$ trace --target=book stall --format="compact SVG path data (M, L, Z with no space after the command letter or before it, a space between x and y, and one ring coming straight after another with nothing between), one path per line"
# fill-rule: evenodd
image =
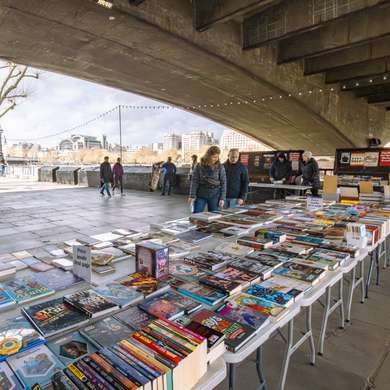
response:
M205 390L214 388L229 375L229 389L234 389L239 364L256 352L256 366L261 388L266 386L262 355L262 347L277 332L287 328L286 345L278 389L283 390L286 384L290 358L301 345L307 342L310 349L310 363L314 365L316 353L324 354L325 336L329 316L338 311L342 328L350 320L354 293L360 286L362 303L367 293L375 266L377 273L382 264L388 262L387 247L390 230L390 203L338 203L326 201L311 204L301 197L291 197L284 201L270 201L212 213L206 212L160 224L151 224L149 231L142 232L124 228L85 239L67 241L46 251L26 251L0 255L0 306L1 310L0 335L0 363L6 388L21 389L89 389ZM325 299L321 330L318 340L314 339L312 328L312 305L321 298ZM305 317L304 329L296 341L295 320L301 312ZM343 295L344 279L348 275L352 276L346 303ZM364 259L370 260L369 274L364 278Z

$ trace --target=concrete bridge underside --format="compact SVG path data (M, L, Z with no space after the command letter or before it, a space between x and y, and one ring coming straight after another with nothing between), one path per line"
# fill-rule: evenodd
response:
M0 57L36 67L69 75L129 91L177 105L252 136L276 148L310 148L314 153L333 154L336 147L366 146L368 136L380 137L384 141L390 141L390 130L386 126L386 108L371 105L363 98L357 98L351 93L340 91L337 87L332 93L320 74L304 76L302 62L292 62L280 65L276 45L270 44L248 50L242 50L242 15L238 13L233 17L216 24L205 31L198 31L193 24L193 3L189 0L150 0L140 1L116 0L112 9L107 9L90 0L0 0ZM248 12L261 9L261 3L274 3L270 0L256 1L241 0L235 2L249 4Z

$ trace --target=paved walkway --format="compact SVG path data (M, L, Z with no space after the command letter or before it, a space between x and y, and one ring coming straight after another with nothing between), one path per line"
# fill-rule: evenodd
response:
M183 196L161 197L158 193L136 192L127 192L125 197L101 198L96 189L6 180L0 179L0 255L26 249L31 251L52 250L54 245L69 239L106 232L116 228L143 228L152 223L180 217L188 214L189 210ZM300 350L293 356L287 381L286 390L360 390L367 389L390 390L390 269L382 272L380 286L373 286L369 298L364 305L355 300L352 313L352 322L343 330L338 329L337 314L333 315L329 324L324 357L317 357L316 367L310 366L307 361L306 349ZM276 338L266 344L264 358L267 378L270 385L269 390L276 389L284 344ZM249 360L239 367L237 390L256 390L257 379L254 362ZM322 310L321 304L315 304L313 312L313 322L316 340L319 332ZM226 382L219 386L218 390L227 389Z

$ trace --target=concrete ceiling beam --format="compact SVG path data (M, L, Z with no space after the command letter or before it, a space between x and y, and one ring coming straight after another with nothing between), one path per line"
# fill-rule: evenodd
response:
M347 6L342 2L336 3L330 8L328 2L308 0L289 0L268 8L264 11L255 14L244 19L243 26L243 48L248 49L255 48L263 45L269 43L292 37L296 35L317 29L328 24L332 21L341 19L366 10L371 9L388 2L388 0L371 0L363 2L352 2Z
M193 16L194 26L197 31L204 31L212 27L217 23L225 22L259 8L268 6L281 0L242 0L238 2L235 0L193 0L192 4L193 6Z
M344 20L334 20L328 23L323 27L314 31L305 33L283 40L279 43L278 58L277 62L280 64L294 61L325 54L336 53L340 50L348 49L361 44L366 43L385 36L390 36L390 3L385 3L379 6L357 12L351 17Z

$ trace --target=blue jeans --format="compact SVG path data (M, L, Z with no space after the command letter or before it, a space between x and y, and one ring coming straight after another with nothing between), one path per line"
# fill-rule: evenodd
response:
M219 197L217 196L218 197L206 198L196 198L194 204L194 213L199 213L204 211L206 204L209 212L215 211L219 209Z
M108 196L111 196L109 188L109 183L103 183L100 189L100 193L103 195L104 195L104 191L106 191Z
M238 207L238 205L237 200L239 199L233 198L226 198L224 206L224 208L233 208Z

